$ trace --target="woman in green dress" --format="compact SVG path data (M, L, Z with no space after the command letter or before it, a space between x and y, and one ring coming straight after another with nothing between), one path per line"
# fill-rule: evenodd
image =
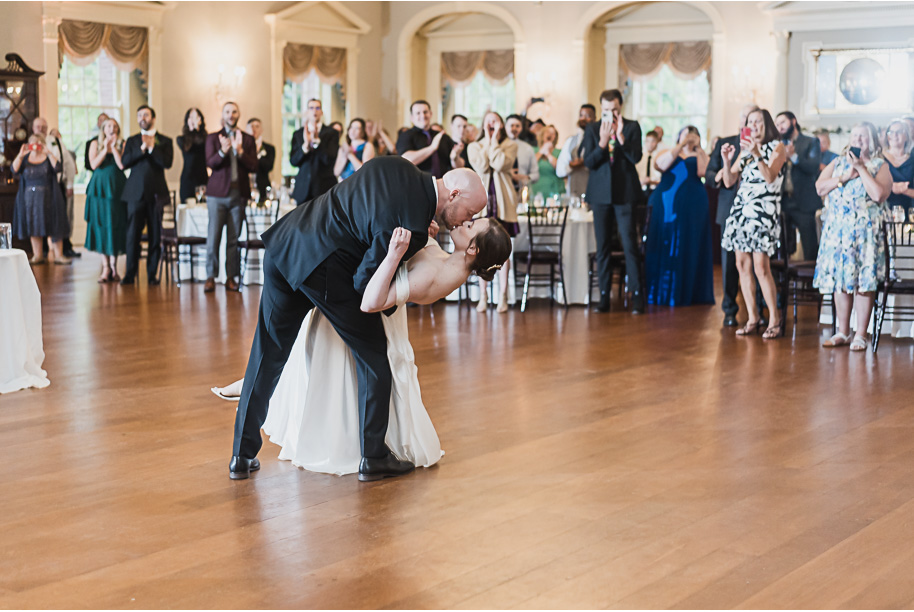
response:
M103 125L98 138L90 143L89 158L93 173L86 192L85 220L88 222L85 249L102 254L103 259L99 283L120 281L117 271L117 256L126 253L126 231L127 217L126 204L120 199L126 181L121 158L124 144L119 125L116 120L109 118Z
M535 149L540 177L531 187L531 198L539 192L545 200L554 195L562 195L566 192L564 180L556 175L556 166L561 150L556 148L558 141L558 132L554 125L548 125L540 131L540 145Z

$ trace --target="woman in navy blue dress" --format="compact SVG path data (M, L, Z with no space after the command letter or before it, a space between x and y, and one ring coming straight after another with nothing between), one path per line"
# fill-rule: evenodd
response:
M664 174L650 197L651 215L646 248L645 272L648 304L679 306L714 303L712 246L708 196L700 177L704 175L709 159L701 146L698 130L693 125L680 130L677 145L657 156L654 166Z

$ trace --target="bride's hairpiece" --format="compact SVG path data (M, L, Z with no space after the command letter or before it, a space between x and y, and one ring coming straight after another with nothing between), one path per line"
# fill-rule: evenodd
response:
M502 264L495 264L486 269L485 272L490 272L494 270L499 270L502 268Z

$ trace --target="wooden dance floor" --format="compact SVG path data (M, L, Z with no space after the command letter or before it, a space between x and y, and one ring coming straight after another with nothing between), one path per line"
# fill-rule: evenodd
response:
M90 253L70 269L46 265L36 270L43 296L44 340L51 387L0 396L0 605L4 608L885 608L914 607L914 343L886 337L877 356L821 349L814 309L804 309L793 336L770 343L722 331L719 306L656 310L637 318L618 310L607 317L535 303L526 314L486 315L451 304L409 309L410 327L425 402L447 454L436 467L378 484L306 472L277 460L277 446L265 443L262 470L247 481L228 480L234 408L208 391L242 376L257 314L259 288L204 296L201 285L126 288L95 284L97 260Z

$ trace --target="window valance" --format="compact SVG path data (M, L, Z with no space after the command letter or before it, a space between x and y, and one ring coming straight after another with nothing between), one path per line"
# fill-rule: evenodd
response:
M622 70L632 79L645 80L655 75L665 63L669 65L672 71L682 78L690 79L709 69L711 64L711 43L707 41L691 41L687 42L655 43L624 44L620 46L620 62Z
M284 79L294 82L300 82L304 80L313 67L322 82L329 84L345 81L346 69L346 49L342 48L318 46L304 44L290 43L285 46L283 53Z
M145 70L148 58L148 28L71 20L62 20L58 28L59 40L59 62L61 66L65 53L75 65L84 66L91 64L103 50L119 69L129 71L136 69Z
M472 80L478 71L482 71L492 82L503 85L514 72L514 49L508 50L494 50L459 52L444 52L441 56L442 72L445 78L453 84L465 84Z

